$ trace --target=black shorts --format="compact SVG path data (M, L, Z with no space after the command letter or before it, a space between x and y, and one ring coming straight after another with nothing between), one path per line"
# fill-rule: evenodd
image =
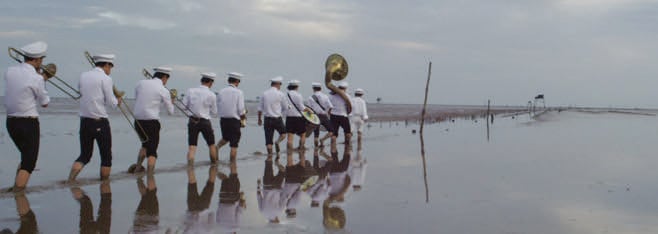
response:
M36 165L39 151L40 137L40 125L37 118L30 118L12 117L8 116L6 122L6 127L10 136L10 137L21 153L20 169L32 173Z
M332 125L333 129L333 135L337 137L339 135L338 133L338 129L342 127L345 134L351 133L351 127L350 123L349 118L345 116L331 115L330 117L330 121Z
M266 159L265 164L265 166L263 178L263 188L266 189L281 189L284 179L284 175L283 171L278 171L277 175L274 175L273 164L272 160L268 161Z
M286 117L286 133L292 133L297 135L304 134L306 131L306 120L302 117L294 117L288 116L290 117Z
M325 128L327 132L333 132L333 126L330 120L328 115L324 114L318 114L317 116L319 117L320 121L320 125L325 127L323 128ZM315 137L319 137L320 130L320 126L317 126L314 131L314 133Z
M220 126L222 135L222 139L229 142L230 147L238 147L239 141L241 137L241 127L240 120L233 118L220 118Z
M228 178L222 180L220 190L219 196L220 198L220 203L233 203L239 200L240 198L240 182L237 174L230 174Z
M193 117L191 117L188 122L188 146L197 146L198 138L200 132L208 145L214 145L215 141L214 132L210 120Z
M159 134L161 126L158 120L136 120L135 125L138 131L140 138L145 139L145 133L148 140L142 143L142 148L145 148L147 157L152 156L157 158L157 150L159 143ZM144 134L138 127L138 122L144 131Z
M285 128L285 126L282 118L280 117L265 117L264 124L265 139L266 145L272 145L273 143L274 132L275 130L281 135L286 133Z
M112 153L111 149L112 145L112 136L109 122L107 118L92 119L92 118L81 117L80 122L79 138L80 140L80 154L76 161L85 165L90 161L93 153L93 145L95 140L99 148L101 160L101 166L106 167L112 167Z
M198 194L197 183L188 184L187 202L188 206L188 211L195 212L199 212L204 210L209 207L212 196L214 189L214 182L208 181L204 187L201 194Z

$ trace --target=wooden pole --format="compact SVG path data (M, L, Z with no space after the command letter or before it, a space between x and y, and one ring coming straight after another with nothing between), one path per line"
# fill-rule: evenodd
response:
M424 121L426 113L427 100L429 91L429 85L430 81L432 64L431 61L429 63L428 74L425 91L425 95L423 107L421 114L421 122L419 134L420 135L421 147L421 154L423 166L423 173L425 189L426 201L426 203L429 203L429 193L427 175L427 171L425 155L424 142L423 133L424 125Z
M421 117L420 134L424 133L423 132L424 126L424 121L426 113L426 108L428 95L429 89L430 80L431 76L432 63L430 60L429 64L427 80L426 84L424 101L423 108L421 113Z

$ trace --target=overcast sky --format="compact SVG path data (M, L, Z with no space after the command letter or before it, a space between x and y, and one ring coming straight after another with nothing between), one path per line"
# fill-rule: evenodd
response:
M430 103L441 104L485 104L488 98L498 105L522 105L539 93L544 93L548 105L658 107L658 0L544 0L378 1L264 0L198 1L186 0L97 1L4 1L0 7L0 40L2 45L17 47L38 40L49 43L49 54L45 62L55 62L59 67L60 77L76 85L81 72L89 69L82 51L114 53L118 56L112 76L117 86L131 94L143 67L166 65L175 68L169 87L183 90L198 85L201 71L222 74L235 70L246 75L240 87L249 99L255 99L268 85L266 80L277 75L302 81L301 91L305 95L310 94L310 82L323 80L325 58L332 53L339 53L345 56L350 66L348 81L352 88L365 88L368 101L375 101L377 96L390 103L422 103L428 63L433 62ZM3 69L16 63L7 56L0 56ZM222 77L213 88L218 89L226 84ZM49 87L52 96L62 95L59 91Z

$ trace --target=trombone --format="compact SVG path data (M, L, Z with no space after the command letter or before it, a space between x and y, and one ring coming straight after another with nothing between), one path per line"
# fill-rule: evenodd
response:
M146 143L149 139L147 134L143 127L139 123L136 119L133 112L131 111L129 106L125 103L125 108L122 104L117 106L125 118L129 123L129 124L136 132L142 143ZM122 98L126 93L117 89L116 86L113 86L113 92L116 98ZM86 58L93 68L95 67L95 63L91 54L87 51L85 51L84 54ZM130 116L134 120L132 122Z
M81 96L79 91L57 76L55 74L56 72L49 69L51 66L56 67L53 63L43 66L43 65L38 68L52 76L56 80L50 79L46 80L55 87L63 92L75 100L78 100ZM18 57L21 56L26 57L21 51L12 47L8 47L8 52L9 56L20 63L24 62ZM59 84L55 82L57 80Z
M176 89L168 89L170 93L171 97L173 97L175 100L172 104L179 110L188 118L193 117L194 113L188 106L183 103L183 100L178 97L178 94ZM146 69L142 69L142 75L148 79L152 79L154 78L152 74ZM187 113L189 112L190 114Z

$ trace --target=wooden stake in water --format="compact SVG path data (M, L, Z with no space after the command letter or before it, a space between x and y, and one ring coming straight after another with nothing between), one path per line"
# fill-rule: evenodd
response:
M424 121L426 113L426 108L429 89L429 85L430 81L432 64L431 61L429 63L428 74L425 91L425 95L423 107L421 114L421 121L419 135L420 135L421 147L421 154L423 166L423 174L425 186L426 202L427 204L429 201L429 194L427 178L427 174L426 163L424 145L423 131L424 127Z

